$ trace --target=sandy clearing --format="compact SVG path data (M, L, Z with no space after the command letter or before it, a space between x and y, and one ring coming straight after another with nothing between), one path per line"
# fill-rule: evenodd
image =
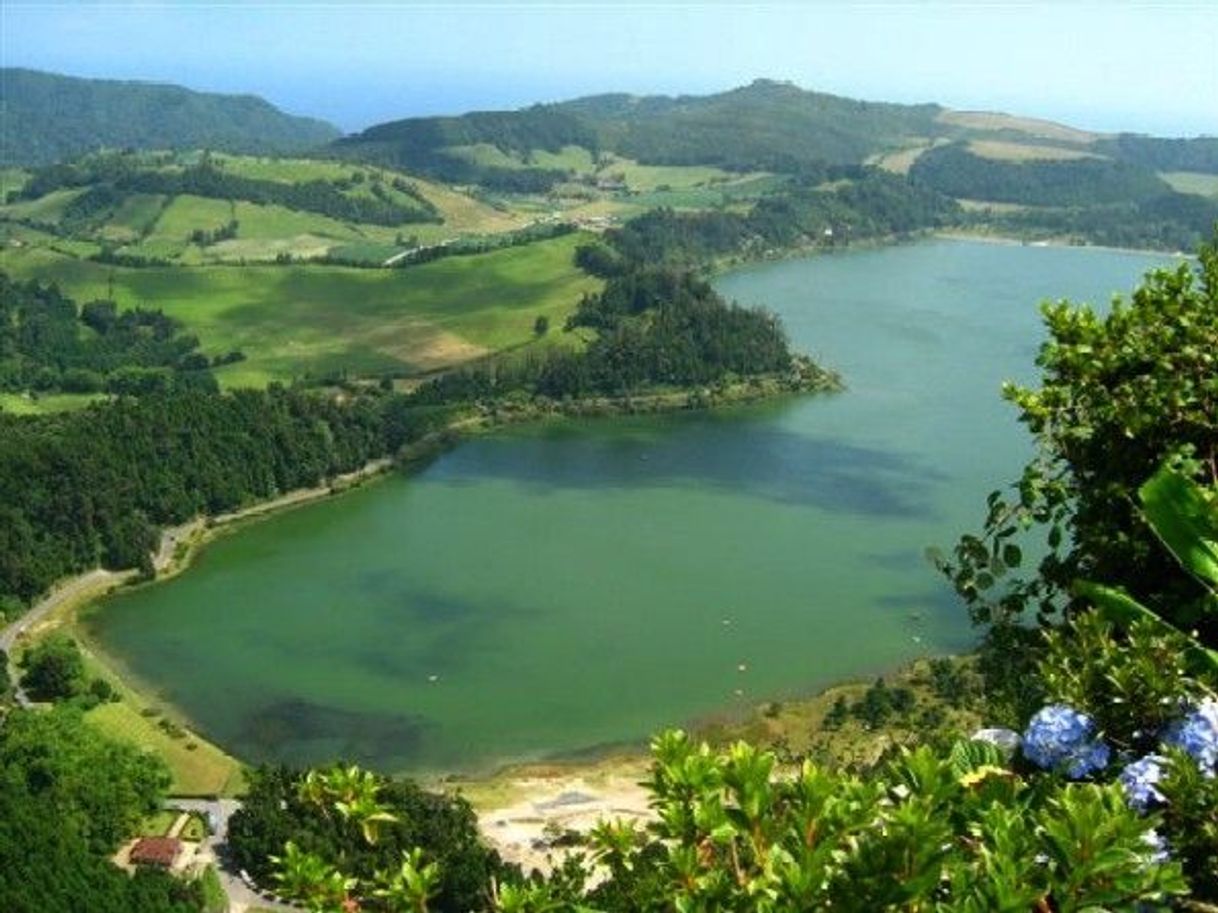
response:
M478 813L480 830L487 842L507 860L521 865L526 871L534 868L547 872L578 848L551 848L547 832L573 830L585 835L602 820L628 820L641 825L654 819L647 790L640 784L649 773L650 758L640 756L614 758L590 763L512 768L487 781L473 781L459 788Z

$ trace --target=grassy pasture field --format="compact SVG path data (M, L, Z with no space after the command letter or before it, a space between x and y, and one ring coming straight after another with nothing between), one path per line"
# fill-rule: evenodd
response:
M8 193L19 191L26 183L30 176L29 172L22 168L5 166L0 168L0 203L6 198Z
M980 157L996 160L1017 162L1032 161L1060 161L1103 157L1086 151L1058 146L1038 145L992 140L974 140L968 143L969 151Z
M1175 191L1212 197L1218 197L1218 175L1194 172L1163 172L1159 174Z
M32 397L22 393L0 392L0 412L22 415L43 414L76 410L86 407L91 403L106 398L104 394L86 394L66 393L44 394Z
M1060 142L1085 145L1101 138L1102 134L1085 131L1054 122L1035 118L1022 117L996 112L944 110L937 115L937 121L966 129L985 131L1011 131Z
M150 752L163 759L170 769L172 778L170 793L177 795L234 795L242 790L243 780L239 763L210 744L188 735L177 739L158 726L158 718L145 717L126 700L100 705L84 714L86 722L111 738Z
M188 195L175 196L164 209L148 239L151 242L163 242L186 243L192 231L199 229L210 231L222 227L234 217L234 205L228 201Z
M210 743L171 723L159 708L152 707L106 663L99 660L87 647L84 651L87 676L104 678L118 694L120 700L100 704L84 713L85 722L110 738L152 753L166 762L172 777L171 794L196 796L215 795L232 796L244 790L244 779L241 764Z
M215 356L239 348L248 360L221 368L216 374L225 386L260 386L272 381L344 370L361 374L394 371L420 372L454 364L497 350L531 343L536 316L548 316L554 337L583 294L599 284L573 265L574 249L585 237L568 236L479 255L454 257L400 270L371 270L332 266L213 266L128 269L68 258L40 248L9 252L6 266L15 276L57 281L71 296L84 301L105 296L111 275L119 307L156 307L179 319L200 338L204 351Z
M24 200L0 207L0 216L13 219L25 219L48 224L56 224L63 218L64 210L71 201L85 192L82 188L58 190L34 200Z
M149 231L158 220L168 201L164 195L136 193L129 196L117 207L99 233L101 237L119 242L136 240Z

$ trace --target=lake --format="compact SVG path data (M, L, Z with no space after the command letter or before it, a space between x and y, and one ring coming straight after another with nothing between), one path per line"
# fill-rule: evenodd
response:
M1014 478L1030 452L1028 437L998 393L1003 379L1031 381L1042 331L1036 304L1049 296L1104 303L1168 258L1133 253L937 240L751 266L716 280L724 295L780 313L797 348L842 371L848 390L714 413L564 422L510 430L465 442L411 477L395 476L349 494L252 524L211 544L188 573L111 599L87 620L91 638L128 673L192 720L203 733L244 759L314 763L340 756L396 771L480 770L502 763L643 740L655 729L812 691L839 680L873 675L919 656L965 650L974 640L964 611L922 556L927 545L947 546L981 520L986 492Z

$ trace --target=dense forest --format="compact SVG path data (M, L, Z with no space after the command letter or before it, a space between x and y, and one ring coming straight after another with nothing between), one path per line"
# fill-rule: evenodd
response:
M4 130L0 132L0 160L7 164L48 164L102 148L200 149L207 148L233 152L266 153L298 152L320 146L338 136L337 128L318 120L287 115L259 97L248 95L223 95L193 91L177 86L143 82L78 78L18 68L2 68L0 74L4 89Z
M1021 211L976 214L966 217L965 224L972 224L1025 238L1064 237L1107 246L1135 248L1156 248L1174 251L1189 251L1218 224L1218 201L1191 194L1173 192L1136 202L1119 203L1101 206L1043 207Z
M509 168L477 164L449 149L487 143L507 152L526 154L535 149L557 152L569 145L584 147L595 151L597 147L596 133L578 118L549 106L538 105L518 112L477 112L458 117L419 118L380 124L358 134L338 140L330 149L338 156L416 172L454 183L465 184L477 183L496 190L523 193L545 192L567 176L565 171L540 168Z
M915 186L902 178L872 168L821 168L818 173L797 182L789 189L761 198L747 214L721 210L682 214L669 209L655 209L605 233L604 242L584 246L578 254L580 265L594 274L606 276L644 265L693 268L720 257L756 255L779 249L806 246L834 247L855 241L899 235L955 224L961 210L953 200L932 190Z
M447 404L491 399L517 392L560 400L594 395L619 396L641 393L653 388L677 388L714 384L728 379L767 375L790 376L794 386L830 388L835 382L832 375L793 357L782 325L774 315L725 302L707 283L688 272L669 270L636 271L611 279L601 293L584 297L566 328L587 327L598 333L583 351L549 350L542 354L504 360L451 371L420 386L408 399L415 404Z
M310 486L388 454L442 424L445 417L434 410L405 409L399 400L358 399L346 405L319 395L276 389L218 394L192 391L160 393L99 404L75 413L22 417L0 414L0 599L8 616L62 576L96 566L148 568L159 528L204 513L217 514L300 487Z
M923 153L910 169L910 177L915 182L953 197L1042 206L1099 205L1123 202L1135 202L1170 193L1169 185L1146 168L1124 162L1092 157L1060 160L1004 161L980 156L968 151L966 144L944 145Z
M1218 137L1174 138L1163 138L1123 133L1113 137L1100 139L1093 145L1097 152L1101 152L1156 171L1187 171L1214 174L1218 174Z
M14 913L78 913L85 898L92 913L209 913L199 881L187 882L159 870L140 868L132 877L112 863L109 857L162 802L170 778L162 762L143 751L105 739L83 721L79 709L69 706L43 712L0 708L0 909Z
M159 311L138 308L119 312L113 302L101 300L87 302L78 310L76 303L62 294L56 286L35 281L17 282L0 270L0 390L135 393L174 389L217 389L210 371L211 361L200 351L197 337L183 333L179 324Z

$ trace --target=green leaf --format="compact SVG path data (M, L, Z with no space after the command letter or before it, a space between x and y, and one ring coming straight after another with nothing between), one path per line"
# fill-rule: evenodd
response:
M991 743L971 740L961 740L954 743L951 749L948 760L954 775L958 779L981 767L1004 767L1007 759L1002 750Z
M1187 652L1191 660L1206 666L1218 674L1218 651L1204 648L1193 638L1179 630L1123 591L1087 581L1077 581L1074 588L1078 594L1091 600L1104 617L1125 630L1136 620L1145 619L1163 630L1175 632L1188 640L1192 646Z
M1005 564L1010 568L1017 568L1021 564L1022 558L1022 553L1020 547L1012 543L1008 543L1003 548L1002 556Z
M1164 466L1147 481L1139 491L1144 513L1157 535L1187 570L1212 586L1218 586L1218 511L1207 501L1203 489L1189 478Z

